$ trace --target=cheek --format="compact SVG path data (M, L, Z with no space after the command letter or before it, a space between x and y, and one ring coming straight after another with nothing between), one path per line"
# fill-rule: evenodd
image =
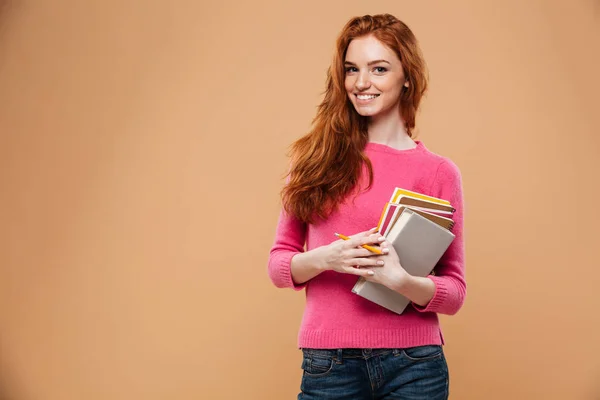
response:
M397 88L398 84L396 80L397 79L391 79L386 77L379 82L379 87L382 91L389 92L394 92Z
M353 79L350 77L346 77L345 80L345 89L348 94L349 94L353 91L354 85Z
M402 86L397 83L398 82L388 81L389 82L382 83L380 87L381 90L386 93L386 97L391 101L397 101L395 100L399 97L402 87Z

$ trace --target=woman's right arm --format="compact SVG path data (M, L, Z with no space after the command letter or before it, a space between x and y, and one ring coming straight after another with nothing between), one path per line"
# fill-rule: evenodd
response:
M328 270L362 276L368 276L371 272L354 267L358 266L375 266L382 265L382 260L369 251L358 246L365 244L372 244L380 242L381 235L374 233L374 229L351 236L350 240L337 240L328 245L323 246L304 252L304 245L306 237L306 225L294 217L281 210L275 236L275 241L270 252L268 267L269 276L275 286L282 288L292 288L297 291L303 289L307 282L322 272Z
M325 270L325 266L323 265L322 258L318 254L323 247L320 247L315 249L297 254L292 257L290 267L292 278L295 284L300 285L305 283Z
M304 252L304 245L306 237L306 225L294 217L288 214L282 208L276 228L274 243L270 251L268 263L268 273L271 280L276 287L283 288L292 288L295 290L301 290L305 285L295 283L292 276L291 267L291 262L293 257Z

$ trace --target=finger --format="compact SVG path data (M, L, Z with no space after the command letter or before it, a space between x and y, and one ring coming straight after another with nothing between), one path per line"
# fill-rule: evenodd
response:
M367 236L361 236L350 239L348 244L352 247L358 247L367 244L377 244L382 242L386 239L384 237L378 234L371 234Z
M355 238L368 236L373 234L377 232L378 228L376 227L374 227L370 229L369 230L360 232L350 236L350 238Z
M383 243L386 239L385 237L378 233L376 233L369 236L370 240L373 240L374 243Z
M393 254L397 254L396 248L395 248L393 244L388 241L385 241L383 245L387 254L391 253Z
M388 247L389 243L387 240L384 240L380 242L380 246L383 247Z
M371 257L379 255L367 249L360 247L356 247L358 248L354 248L347 250L347 257L352 258L354 258Z
M374 271L367 269L362 269L351 267L344 267L344 272L348 274L366 277L369 277L374 275Z
M374 227L366 231L360 232L364 235L368 235L372 234L377 233L378 229L377 227Z
M371 257L372 258L358 258L350 260L349 261L350 265L355 265L359 267L374 267L383 266L385 263L383 259Z

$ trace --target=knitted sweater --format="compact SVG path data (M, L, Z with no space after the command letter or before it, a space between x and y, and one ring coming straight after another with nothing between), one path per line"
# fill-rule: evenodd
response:
M463 230L463 205L462 184L460 171L452 161L428 150L421 141L416 141L417 147L406 150L398 150L386 145L370 142L365 146L365 153L372 163L374 177L371 188L367 191L361 190L357 197L350 196L325 220L320 220L313 224L305 224L282 210L279 219L268 263L268 274L275 286L297 290L305 289L306 304L298 336L298 348L400 348L431 344L444 344L437 313L453 315L462 307L466 293ZM300 252L328 244L338 239L333 233L338 232L350 235L367 230L377 225L382 209L396 187L407 189L448 200L456 210L453 217L455 224L453 230L456 237L437 265L435 275L428 276L435 284L435 294L425 308L412 303L400 316L351 292L358 278L354 275L325 271L303 284L298 285L291 278L290 265L292 257ZM367 188L368 175L363 173L359 184L361 189Z

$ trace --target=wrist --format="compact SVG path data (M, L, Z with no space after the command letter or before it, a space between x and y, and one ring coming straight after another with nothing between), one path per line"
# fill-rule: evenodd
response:
M394 285L394 290L399 293L405 296L407 292L411 292L411 288L413 288L416 284L417 278L407 273Z
M312 260L312 264L316 270L320 273L328 270L328 264L326 260L326 256L327 252L326 250L326 246L321 246L323 247L316 248L311 256Z
M327 270L326 265L325 258L323 254L322 248L319 247L299 254L298 256L301 257L303 265L318 274L326 270Z

